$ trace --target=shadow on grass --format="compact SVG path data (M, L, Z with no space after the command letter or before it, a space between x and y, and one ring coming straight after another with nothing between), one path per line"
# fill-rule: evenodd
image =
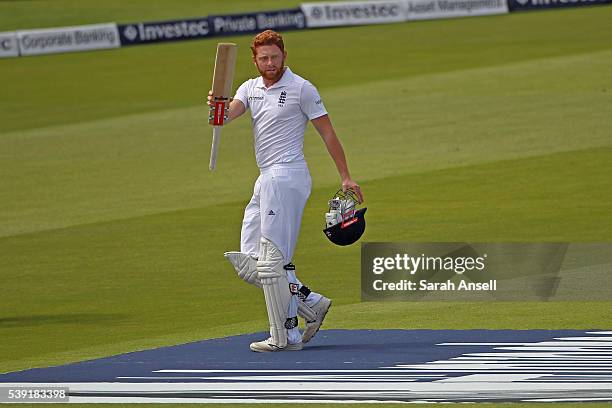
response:
M7 317L0 317L0 329L14 328L34 326L69 324L98 324L102 322L118 321L126 319L129 316L122 314L107 314L85 313L79 314L60 314L34 315Z

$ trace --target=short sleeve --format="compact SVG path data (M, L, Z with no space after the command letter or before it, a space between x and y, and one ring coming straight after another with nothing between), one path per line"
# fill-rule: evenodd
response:
M312 120L327 114L326 110L319 94L317 90L310 82L306 81L302 87L301 91L300 100L300 106L303 113L307 116L309 120Z
M248 85L249 81L247 80L238 88L234 97L234 99L237 99L241 101L247 110L249 108L248 99Z

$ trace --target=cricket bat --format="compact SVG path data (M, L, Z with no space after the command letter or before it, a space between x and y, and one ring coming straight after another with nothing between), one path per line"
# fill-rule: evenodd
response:
M209 167L210 171L215 169L218 149L220 141L221 130L227 118L232 90L232 85L234 74L237 55L237 45L233 43L218 43L217 48L216 57L212 84L213 98L209 119L209 124L213 126L213 135Z

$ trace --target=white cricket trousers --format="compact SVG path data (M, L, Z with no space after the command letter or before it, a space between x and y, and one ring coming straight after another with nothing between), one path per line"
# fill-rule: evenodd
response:
M289 163L273 165L263 169L254 186L252 198L245 208L241 232L241 251L258 257L260 237L263 236L272 242L283 254L285 265L291 262L299 233L304 208L311 191L311 178L306 162L300 163ZM308 305L313 306L321 299L321 295L313 291L304 302ZM288 331L289 343L295 343L299 341L299 330L295 328ZM289 317L297 315L297 300L294 295L288 313ZM287 270L289 283L297 283L300 288L303 284L296 278L295 271Z
M259 242L262 235L272 242L283 253L285 265L291 262L296 244L304 208L311 191L311 179L306 163L289 165L291 164L274 165L261 170L261 173L255 183L252 197L245 210L242 226L241 237L241 252L250 253L256 256L259 252Z

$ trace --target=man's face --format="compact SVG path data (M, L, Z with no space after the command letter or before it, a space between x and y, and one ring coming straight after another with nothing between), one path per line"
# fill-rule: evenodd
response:
M277 45L263 45L256 47L256 54L253 58L258 70L263 78L277 82L283 75L284 62L286 57L286 53L283 53Z

